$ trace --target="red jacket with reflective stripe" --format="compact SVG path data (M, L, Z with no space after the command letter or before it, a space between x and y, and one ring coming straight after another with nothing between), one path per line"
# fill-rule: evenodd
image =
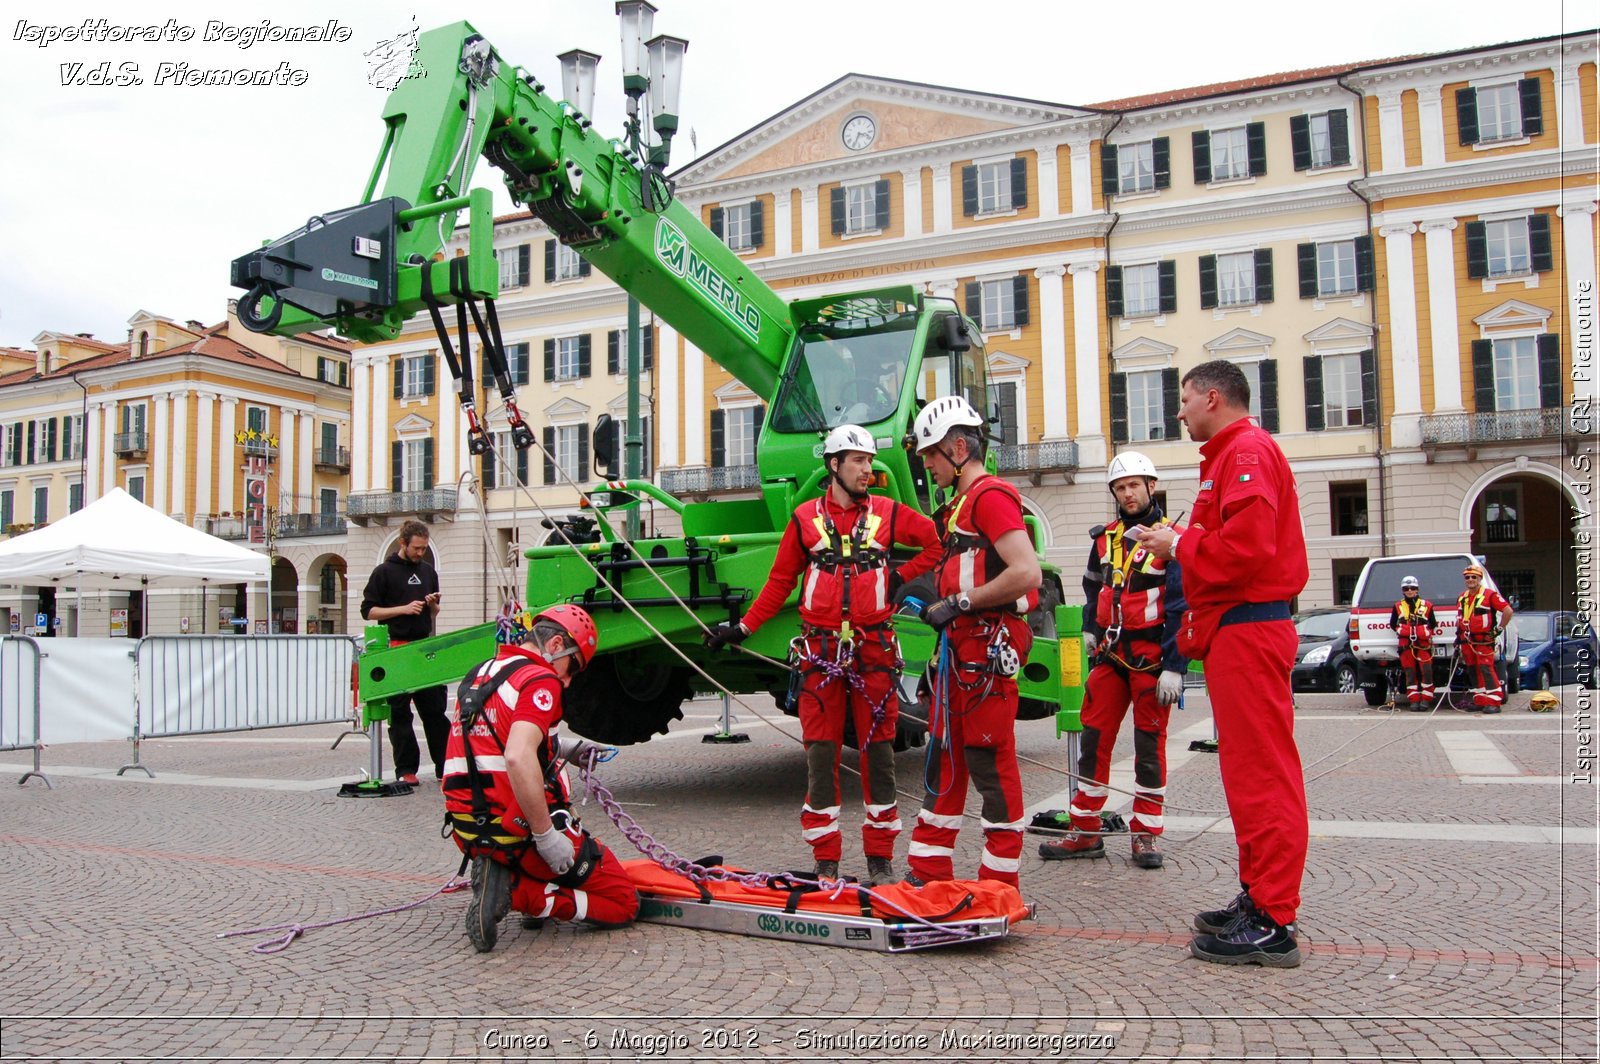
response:
M539 751L539 765L548 766L557 753L557 730L562 716L559 679L542 657L522 647L501 646L495 658L480 666L462 682L462 690L490 682L493 673L515 659L520 665L502 678L499 689L487 696L482 714L468 736L463 735L459 704L451 722L442 787L448 812L474 812L465 748L470 743L477 770L487 780L486 795L491 811L508 824L522 814L507 774L504 747L515 718L538 724L545 736ZM569 804L569 791L564 777L555 788L546 777L546 801L552 810Z
M1007 567L994 545L994 541L1010 530L1027 530L1022 519L1021 496L1011 484L993 475L986 475L942 508L937 515L940 536L945 548L938 569L938 592L943 596L972 590L994 579ZM1023 616L1038 604L1038 592L1035 587L1013 604L1009 611ZM986 610L977 613L1003 612Z

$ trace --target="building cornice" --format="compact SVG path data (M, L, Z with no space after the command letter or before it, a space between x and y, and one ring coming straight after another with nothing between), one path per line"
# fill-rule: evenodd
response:
M1482 48L1467 54L1418 60L1410 64L1365 69L1347 76L1346 80L1352 87L1376 94L1383 90L1437 88L1447 83L1478 78L1501 71L1512 73L1511 68L1528 69L1530 62L1557 68L1591 60L1596 50L1596 39L1591 35L1576 35L1567 38L1508 47L1502 49Z
M1590 148L1582 151L1562 151L1555 149L1484 158L1429 169L1381 173L1355 182L1354 187L1375 199L1382 199L1494 186L1529 181L1591 176L1597 173L1595 152Z
M1171 128L1211 123L1221 119L1247 120L1282 111L1287 106L1305 107L1329 99L1354 107L1357 98L1340 87L1335 77L1331 75L1318 81L1261 89L1244 90L1235 94L1205 98L1126 112L1118 131L1117 144L1127 140L1137 141Z

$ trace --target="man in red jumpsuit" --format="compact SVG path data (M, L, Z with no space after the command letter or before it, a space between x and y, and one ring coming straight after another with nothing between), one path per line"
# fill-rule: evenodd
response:
M1100 812L1107 800L1113 749L1131 700L1133 713L1135 790L1130 824L1133 862L1140 868L1160 868L1164 860L1156 840L1162 832L1166 779L1166 737L1171 708L1178 702L1188 661L1176 650L1176 636L1185 607L1179 564L1154 557L1130 539L1138 530L1168 523L1153 496L1158 477L1154 464L1142 452L1128 451L1117 455L1108 467L1107 482L1119 510L1115 521L1090 530L1093 541L1083 585L1088 605L1084 620L1084 645L1092 662L1082 714L1083 734L1078 768L1080 781L1069 810L1074 830L1062 839L1040 844L1039 855L1047 860L1105 857Z
M496 944L499 921L513 908L525 915L524 926L539 926L546 917L610 928L632 923L640 907L636 890L615 854L583 830L570 810L569 782L558 756L557 730L562 718L562 691L595 654L598 633L588 613L576 605L550 606L527 623L525 614L503 621L496 657L469 672L458 692L457 718L451 724L443 783L448 818L457 845L472 857L473 898L466 915L467 932L478 952L488 952Z
M1473 707L1487 714L1499 713L1505 700L1505 688L1496 671L1495 660L1499 636L1510 623L1514 615L1512 606L1496 589L1484 587L1484 570L1473 562L1463 569L1465 589L1458 600L1457 643L1462 665L1473 670Z
M1402 599L1395 603L1391 613L1390 627L1396 634L1400 663L1407 682L1407 701L1413 707L1424 710L1434 697L1432 640L1435 623L1432 603L1420 596L1420 585L1416 577L1408 575L1401 580Z
M1184 588L1189 605L1178 640L1185 653L1206 659L1205 673L1219 736L1220 770L1238 846L1242 891L1227 908L1197 913L1191 954L1209 962L1292 967L1301 963L1295 928L1310 829L1301 763L1295 740L1290 677L1298 641L1288 602L1306 586L1309 570L1297 490L1288 462L1274 440L1249 415L1249 384L1237 365L1219 360L1201 364L1183 376L1179 417L1201 448L1200 479L1190 527L1161 527L1141 533L1139 545L1163 558L1176 558L1182 564Z
M897 681L902 663L890 622L895 586L932 568L938 557L938 540L929 518L888 498L869 494L877 445L865 428L846 424L831 431L822 450L830 481L823 496L800 504L784 531L767 583L740 623L719 625L707 635L706 644L714 649L741 642L780 611L797 581L804 575L799 604L803 632L793 645L801 681L797 708L806 752L808 784L801 815L802 836L812 846L815 876L837 878L841 856L839 766L848 718L857 737L865 814L862 836L870 886L894 882L893 852L900 829L892 748L898 721ZM894 544L918 547L919 553L895 571L888 566Z
M969 778L982 798L981 825L986 837L977 877L1018 885L1023 833L1023 803L1014 732L1018 703L1017 672L1027 659L1033 638L1025 616L1037 603L1041 574L1035 549L1023 521L1020 496L1010 484L985 472L985 419L961 396L946 396L931 400L915 418L912 441L930 476L941 489L956 488L958 494L935 514L935 524L945 548L936 573L940 598L924 607L921 618L942 635L931 694L925 792L909 848L907 884L919 886L931 881L953 879L953 849L963 818Z

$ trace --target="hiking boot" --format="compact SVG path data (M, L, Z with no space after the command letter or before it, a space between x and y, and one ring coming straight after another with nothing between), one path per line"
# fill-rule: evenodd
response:
M926 881L921 878L914 872L909 871L900 882L906 886L915 889L919 889L926 886Z
M1214 935L1223 931L1243 913L1253 915L1256 910L1247 890L1242 890L1229 905L1222 909L1202 911L1194 916L1193 925L1196 931L1208 935Z
M1496 703L1489 703L1482 706L1482 712L1487 715L1498 714L1502 712L1502 707Z
M497 941L499 921L509 913L513 879L512 869L485 856L473 861L473 900L469 904L466 916L467 933L478 952L490 952Z
M1214 963L1237 965L1252 964L1283 968L1298 967L1302 961L1292 923L1287 927L1280 925L1265 913L1255 911L1247 915L1243 913L1217 934L1198 934L1191 942L1191 954L1196 958Z
M1149 869L1161 868L1163 862L1163 854L1159 848L1155 836L1147 833L1135 833L1132 838L1132 860L1137 867Z
M868 870L868 887L874 887L893 883L897 878L891 859L887 857L868 856L867 860Z
M1059 840L1039 844L1038 853L1044 860L1063 860L1085 858L1101 858L1105 856L1103 840L1097 835L1081 832L1073 832Z
M839 871L839 860L819 860L815 862L813 876L818 879L837 879Z

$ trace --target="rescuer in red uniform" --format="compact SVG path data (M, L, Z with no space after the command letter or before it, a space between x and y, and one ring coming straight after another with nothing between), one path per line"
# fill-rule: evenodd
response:
M858 740L865 818L861 832L871 886L894 881L893 850L900 830L893 753L898 717L897 679L903 664L890 622L895 586L932 568L938 557L938 539L929 518L888 498L869 494L877 445L866 429L848 424L833 429L824 442L823 458L830 479L824 495L801 504L784 530L767 584L740 622L719 624L705 639L712 649L741 642L777 614L803 573L799 609L804 626L792 647L801 681L797 705L808 769L807 795L801 813L802 836L813 848L815 876L837 878L841 856L839 766L848 718ZM888 566L896 543L919 548L919 553L896 571Z
M1499 713L1505 700L1505 688L1495 669L1496 646L1499 637L1514 617L1512 606L1496 589L1484 587L1482 567L1473 562L1463 569L1465 589L1458 600L1457 643L1463 665L1474 670L1473 706L1487 714Z
M1221 775L1236 835L1242 891L1227 908L1197 913L1191 953L1200 959L1221 963L1293 967L1301 963L1295 930L1309 831L1302 767L1295 739L1290 677L1298 641L1288 602L1304 588L1309 572L1297 491L1290 466L1274 440L1249 417L1249 384L1236 364L1219 360L1201 364L1183 376L1179 418L1201 447L1200 481L1189 527L1161 527L1141 533L1139 544L1160 557L1180 560L1188 604L1177 644L1188 655L1202 658L1218 731Z
M557 729L562 718L562 691L593 657L598 635L588 612L572 604L548 608L526 623L524 614L503 621L496 657L470 671L458 690L457 718L451 723L443 783L447 815L457 845L472 858L473 899L465 916L469 936L479 952L491 951L497 939L499 921L513 908L525 914L525 926L538 926L545 917L612 928L633 922L640 907L636 890L616 856L584 830L570 810L568 779L558 754Z
M942 489L955 487L959 493L936 513L934 522L945 547L936 572L940 598L924 607L921 618L942 635L931 697L925 792L909 848L907 883L919 886L931 881L953 879L953 854L965 807L969 776L982 798L981 824L986 838L977 877L1017 885L1023 834L1023 803L1014 732L1018 703L1017 672L1027 659L1033 638L1025 616L1037 603L1041 572L1015 487L984 470L984 418L960 395L930 400L915 419L912 441L930 476Z
M1420 585L1416 577L1408 575L1401 580L1402 599L1394 604L1389 625L1396 635L1400 663L1407 682L1407 702L1421 709L1434 698L1432 640L1435 624L1433 604L1420 596Z
M1045 860L1104 857L1100 811L1106 805L1115 739L1132 702L1135 791L1130 824L1133 863L1142 868L1160 868L1164 860L1156 840L1162 832L1166 782L1166 737L1171 708L1179 699L1188 662L1176 649L1176 636L1185 606L1179 564L1158 558L1139 547L1129 536L1168 523L1153 496L1158 477L1154 464L1141 452L1129 451L1117 455L1108 467L1107 484L1117 504L1117 519L1091 530L1093 543L1082 583L1088 605L1084 620L1084 646L1092 663L1082 712L1083 736L1078 768L1080 781L1069 811L1074 832L1038 847Z

